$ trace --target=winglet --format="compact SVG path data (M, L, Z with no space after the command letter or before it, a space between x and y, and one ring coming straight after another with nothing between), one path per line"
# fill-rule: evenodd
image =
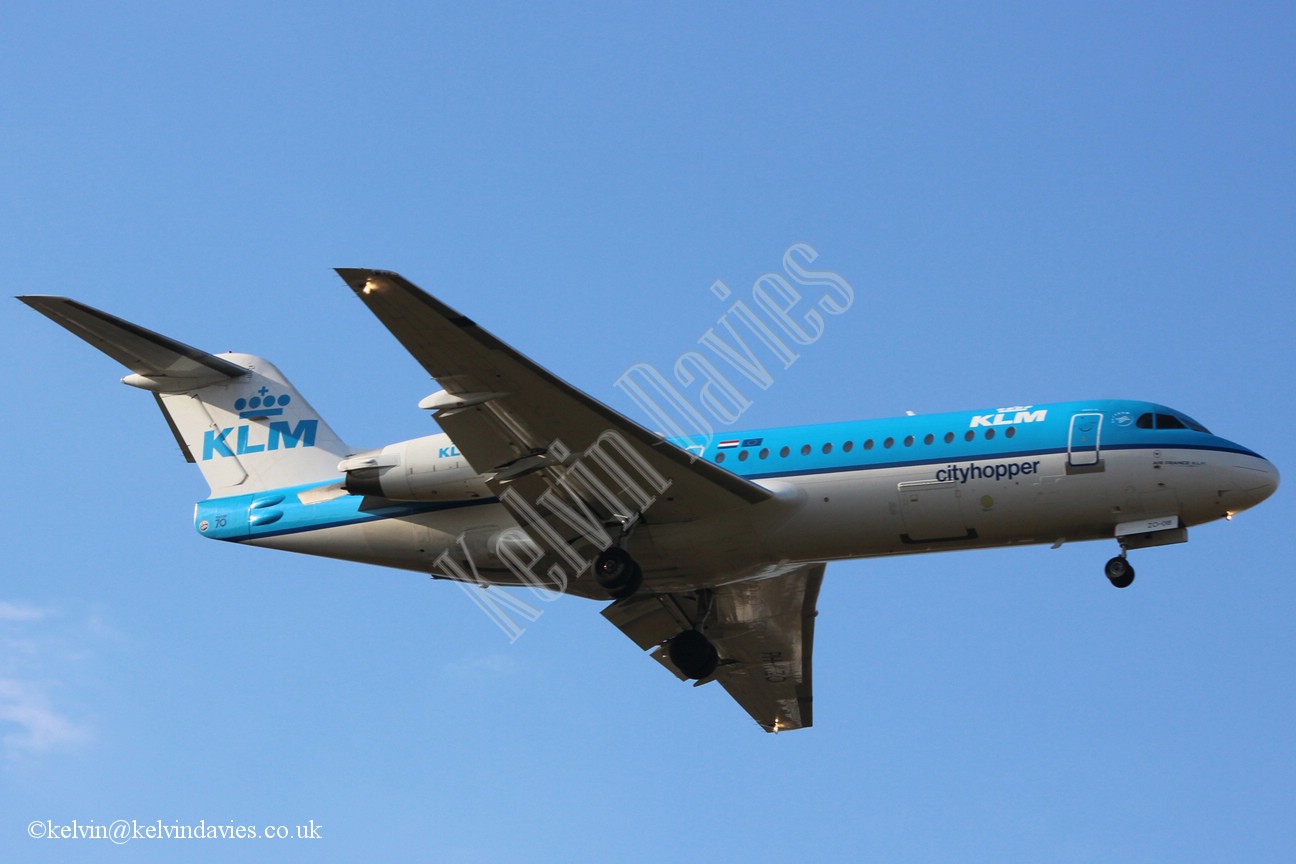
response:
M188 391L246 375L250 372L244 367L65 297L39 295L18 296L17 298L136 373L123 379L123 383L160 393Z

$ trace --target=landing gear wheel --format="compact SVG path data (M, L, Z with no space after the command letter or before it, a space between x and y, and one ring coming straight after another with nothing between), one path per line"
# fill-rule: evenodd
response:
M707 637L697 630L685 630L668 641L668 654L671 661L686 677L697 680L709 677L715 672L719 662L718 653L714 645Z
M1117 588L1128 588L1135 579L1135 570L1124 557L1119 556L1109 560L1105 566L1105 574L1113 586Z
M633 595L642 584L643 579L641 567L620 547L610 547L599 554L595 561L593 570L596 581L613 599L622 599Z

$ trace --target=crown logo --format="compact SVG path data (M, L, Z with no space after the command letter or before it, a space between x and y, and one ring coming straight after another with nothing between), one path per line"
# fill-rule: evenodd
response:
M234 403L234 409L238 412L241 419L257 418L283 415L283 410L291 401L291 396L287 394L275 395L267 387L262 386L255 395L249 398L238 398Z

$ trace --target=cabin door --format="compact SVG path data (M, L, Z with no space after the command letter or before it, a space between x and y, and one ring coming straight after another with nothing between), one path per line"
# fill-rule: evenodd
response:
M1073 416L1071 420L1068 444L1068 468L1087 468L1094 469L1101 464L1100 457L1100 440L1103 417L1101 413L1078 413Z

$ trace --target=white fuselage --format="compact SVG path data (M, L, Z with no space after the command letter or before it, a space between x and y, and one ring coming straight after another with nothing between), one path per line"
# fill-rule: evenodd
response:
M715 584L717 572L742 580L781 565L898 554L1117 538L1126 549L1183 541L1189 526L1224 517L1258 503L1276 488L1277 472L1269 462L1241 447L1225 447L1220 439L1178 434L1180 446L1165 446L1174 435L1140 440L1130 429L1123 444L1113 428L1106 445L1084 450L1065 437L1076 432L1063 425L1049 448L1043 430L1022 428L1015 446L988 446L981 431L943 447L941 439L888 434L886 455L877 455L884 437L872 435L868 456L847 444L856 464L834 465L816 450L814 456L783 448L786 456L755 445L742 459L748 478L775 493L769 501L687 522L654 524L651 508L627 541L627 549L643 567L646 585L654 591L676 591ZM496 539L518 524L482 480L465 484L459 472L452 501L384 502L378 509L358 507L335 481L266 498L218 499L200 504L199 519L207 521L227 503L236 523L238 510L257 514L284 507L288 515L264 532L251 525L205 535L262 546L390 566L494 584L525 584L535 577L506 567L496 553ZM840 439L842 430L837 425L765 432L748 441L812 440L820 427ZM587 571L562 577L562 591L594 597L603 596ZM446 436L429 436L426 445L446 446ZM463 566L444 573L446 554Z

